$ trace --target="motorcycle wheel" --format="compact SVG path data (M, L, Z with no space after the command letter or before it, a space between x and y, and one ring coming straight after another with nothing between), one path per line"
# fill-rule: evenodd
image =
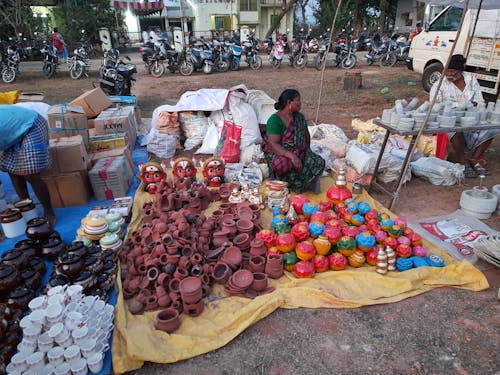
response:
M194 66L192 62L188 61L183 61L180 65L179 67L179 71L181 75L185 76L189 76L192 74L194 70Z
M279 69L281 64L281 60L274 58L271 60L271 64L272 68L277 69Z
M85 72L85 70L83 66L78 64L75 64L73 68L74 69L70 69L70 77L75 80L82 78Z
M53 77L56 69L54 64L48 64L48 63L43 65L43 73L45 77L45 78L49 79Z
M382 56L379 62L379 65L382 67L390 67L394 66L397 61L397 57L393 54L386 54Z
M236 60L232 60L230 63L229 68L232 71L238 71L240 67L240 63Z
M204 64L203 67L203 72L206 74L210 74L212 71L212 65L208 64Z
M229 63L227 59L225 58L219 58L216 63L216 70L219 72L227 72L229 69Z
M255 55L251 61L250 64L250 68L254 70L257 70L261 68L262 66L262 59L260 56L256 55Z
M315 58L315 64L314 64L316 69L318 70L322 70L326 60L325 55L317 55Z
M165 67L162 63L156 62L151 67L150 73L153 77L158 78L159 78L163 75L165 71Z
M2 78L3 82L9 84L13 82L16 78L16 72L15 68L11 67L9 68L5 68L2 72Z
M350 53L342 59L341 63L341 67L344 69L351 69L356 66L357 62L357 58L355 54L351 53Z
M297 69L302 69L306 67L307 63L307 55L303 54L305 55L297 55L293 61L292 66L296 68Z

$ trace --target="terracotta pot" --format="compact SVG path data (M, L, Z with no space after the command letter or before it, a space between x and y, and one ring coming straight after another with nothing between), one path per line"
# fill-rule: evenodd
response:
M251 241L250 242L250 237L248 233L240 233L233 238L233 244L238 247L242 250L244 251L249 249Z
M267 249L263 240L258 238L254 238L251 242L250 245L250 249L249 253L252 255L263 255L266 253Z
M226 229L220 229L222 230L213 233L213 237L212 240L213 246L217 248L221 246L225 243L230 241L229 240L230 231Z
M191 265L189 258L186 256L181 256L178 263L178 267L188 269Z
M225 263L221 262L217 262L213 270L213 277L215 281L221 284L225 284L229 278L232 274L231 268Z
M173 277L181 280L189 276L189 273L187 269L186 268L182 268L179 266L178 266L175 271L173 275Z
M203 257L200 253L196 253L192 255L190 259L190 263L193 265L198 265L202 263L203 261Z
M268 285L268 276L264 273L263 273L258 272L253 274L254 278L254 279L251 285L252 289L253 289L258 292L262 291L266 289Z
M253 231L254 227L254 225L252 221L248 219L239 219L236 225L238 232L241 233L250 233Z
M222 255L221 260L229 266L234 270L237 269L240 264L242 260L242 255L241 251L238 247L234 246L226 248Z
M146 309L149 310L153 310L158 308L158 300L156 296L155 295L151 295L146 301Z
M180 284L181 280L175 277L171 279L169 283L169 288L170 292L179 293L180 289Z
M170 306L172 302L168 294L166 294L163 296L158 298L158 306L162 308L166 308Z
M232 238L236 235L238 230L237 231L236 223L234 220L230 219L225 219L227 220L223 220L221 225L221 229L224 230L224 229L229 232L228 237L231 238Z
M194 254L194 250L191 246L187 245L186 245L182 247L181 252L182 256L189 258Z
M147 289L142 289L137 295L135 299L143 304L145 304L147 300L151 295L151 292Z
M194 303L183 303L183 312L188 315L192 317L196 317L200 315L203 312L204 308L204 302L201 298L198 302Z
M283 266L283 258L282 254L278 254L274 253L268 255L266 263L265 272L270 278L276 279L280 278L283 274L284 273Z
M183 303L197 303L202 297L202 283L200 279L196 277L187 277L180 282L179 289Z
M251 271L255 273L261 273L265 271L266 264L266 260L267 259L262 256L256 255L258 256L250 256L248 265L248 269Z
M159 269L156 267L149 267L147 271L147 278L151 281L155 281L158 277L160 273Z
M191 267L190 275L191 274L192 276L199 277L201 274L202 276L203 270L201 264L196 264Z
M161 311L157 314L155 324L155 328L163 331L169 333L173 333L179 328L180 324L179 313L177 309L171 308L166 309Z
M142 314L144 309L144 304L136 300L132 300L128 306L129 312L135 315Z

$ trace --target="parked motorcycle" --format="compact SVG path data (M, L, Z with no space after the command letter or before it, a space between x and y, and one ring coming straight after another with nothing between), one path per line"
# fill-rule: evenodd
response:
M226 58L228 59L229 63L229 69L233 71L235 71L239 70L240 66L241 59L242 49L240 42L237 38L233 38L231 43L226 43Z
M188 58L187 53L184 48L183 51L179 52L175 50L167 50L166 55L167 69L172 73L179 71L180 74L184 76L190 76L194 71L194 66L192 62Z
M284 42L282 38L280 37L275 44L272 45L270 54L269 55L269 60L271 64L272 68L277 69L280 67L284 57Z
M6 54L2 60L2 66L1 71L2 79L4 83L10 83L14 82L19 72L19 68L20 58L19 53L15 45L9 45L6 50Z
M355 45L347 38L342 35L339 35L336 42L333 46L333 54L331 59L337 68L340 65L344 69L351 69L357 65L357 61ZM314 64L317 70L321 70L326 62L327 51L330 47L330 41L328 40L326 34L322 36L323 41L317 54L315 58L315 62Z
M213 43L212 51L213 55L212 57L215 69L219 72L227 72L229 69L229 61L227 57L226 56L226 52L224 49L224 44L218 41L219 40L214 40Z
M259 41L255 37L254 31L253 31L248 34L247 39L243 44L246 63L250 66L251 69L256 70L260 69L262 66L262 59L259 55Z
M42 67L43 75L48 79L52 78L55 74L59 63L59 59L56 48L51 44L47 44L47 42L43 40L41 51L43 58L43 65Z
M387 53L388 49L388 38L386 37L381 38L377 33L375 35L369 49L368 53L364 57L366 58L368 65L372 65L375 63L380 62L380 59Z
M154 77L157 78L161 77L165 71L165 67L163 63L166 59L167 51L172 49L165 39L160 39L156 42L149 42L142 45L139 49L143 62L144 62L146 71Z
M197 41L193 47L188 50L189 61L191 61L193 65L195 70L202 70L206 74L210 74L213 69L213 56L210 44L201 37L199 41Z
M136 81L133 76L137 71L135 65L123 62L119 55L119 50L113 49L106 53L109 57L104 60L107 65L101 66L99 83L101 88L107 95L130 96L131 94L132 81ZM126 60L131 61L130 57L125 56Z
M91 65L90 59L88 58L87 51L82 44L82 46L74 50L74 55L68 59L68 62L67 62L71 78L76 80L81 78L84 76L88 76L88 70L90 69Z

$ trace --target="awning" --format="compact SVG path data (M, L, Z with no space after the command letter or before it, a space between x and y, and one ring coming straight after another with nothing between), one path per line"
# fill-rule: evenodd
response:
M149 15L162 10L164 6L163 0L155 0L153 1L149 0L140 1L126 0L124 1L114 1L113 4L116 10L124 9L128 9L137 15Z

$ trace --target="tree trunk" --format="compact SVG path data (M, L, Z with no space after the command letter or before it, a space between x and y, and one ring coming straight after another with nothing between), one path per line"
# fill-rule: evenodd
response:
M297 0L291 0L287 2L286 0L282 0L282 3L279 15L279 21L281 21L284 16L291 10L293 10ZM274 31L275 29L274 25L271 25L264 37L264 39L268 38Z

